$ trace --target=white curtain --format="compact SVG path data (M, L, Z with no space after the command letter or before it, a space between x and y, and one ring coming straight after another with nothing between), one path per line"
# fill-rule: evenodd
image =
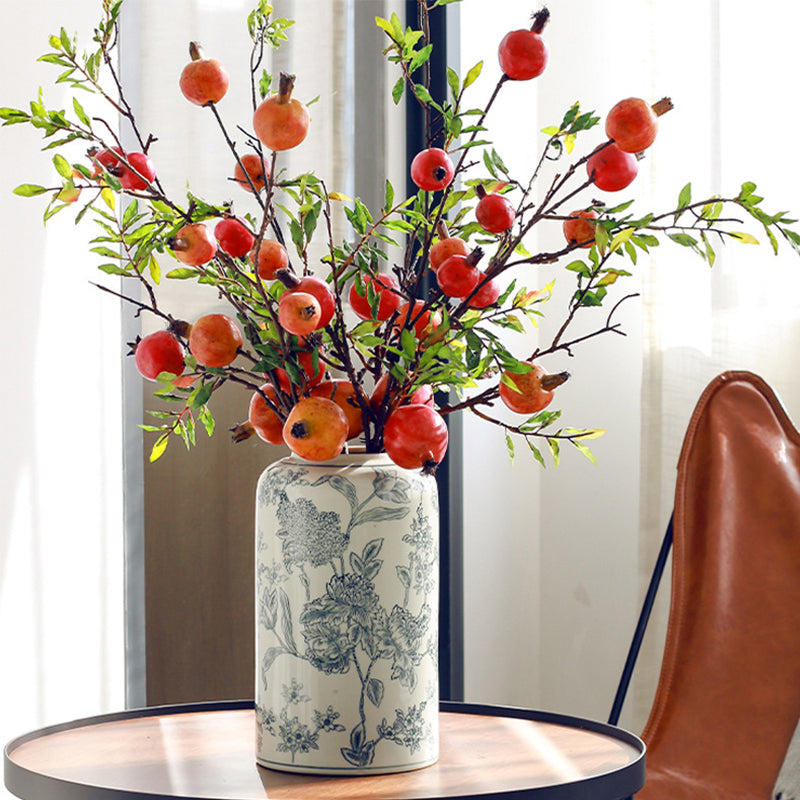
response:
M537 706L604 719L608 715L625 654L673 500L675 465L689 415L708 380L725 369L749 369L762 375L777 390L794 419L800 421L800 382L793 364L800 339L800 304L793 289L800 269L798 257L784 241L776 259L761 229L741 224L763 243L721 247L713 270L690 252L668 243L640 261L628 288L643 295L623 306L621 316L628 338L609 336L576 349L574 358L551 358L546 366L572 371L572 380L559 391L566 423L607 428L606 436L592 443L599 464L593 467L575 452L564 453L558 470L533 470L522 453L510 468L500 441L489 455L474 423L465 462L467 697ZM601 4L564 0L549 4L553 18L544 33L551 45L551 64L535 85L510 85L489 118L499 150L511 163L526 164L536 155L537 130L556 123L574 100L604 115L617 100L633 95L654 100L671 94L677 108L661 120L659 135L630 190L619 193L621 199L637 198L633 212L673 208L682 186L691 179L696 199L714 193L735 196L744 180L756 181L767 211L800 211L797 156L790 137L799 117L787 89L796 70L793 38L800 12L771 0L759 5L757 15L746 2L613 0ZM494 4L491 19L469 0L462 4L462 67L486 59L482 88L488 93L496 78L495 44L506 30L523 27L528 7L518 2ZM658 675L669 577L622 721L637 731L645 720ZM557 230L541 232L539 246L557 243L561 234ZM601 130L586 135L579 148L591 148L603 138ZM599 193L586 192L574 201L577 208ZM524 276L532 286L545 281L543 273ZM560 278L562 298L568 296L570 281ZM543 340L553 331L545 323L540 332ZM557 314L558 294L549 312Z
M18 183L58 184L50 156L39 152L41 141L30 129L19 126L0 130L0 213L3 247L3 287L0 293L0 360L3 372L0 436L0 737L4 741L38 726L121 707L124 703L121 468L120 451L119 309L117 303L88 283L100 276L88 254L88 235L76 229L67 211L42 226L43 198L25 199L11 194ZM61 25L88 38L99 18L95 0L54 3L36 0L23 4L4 3L1 57L3 80L0 105L23 108L59 74L56 69L35 59L49 50L48 39ZM44 90L49 107L65 107L62 87Z

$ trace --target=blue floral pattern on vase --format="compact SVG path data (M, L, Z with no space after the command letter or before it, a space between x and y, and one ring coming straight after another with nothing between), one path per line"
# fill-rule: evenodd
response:
M438 596L438 503L434 478L396 467L384 455L347 457L318 465L289 458L267 467L259 483L257 503L257 652L256 705L258 760L266 766L297 771L378 773L414 769L434 762L438 754L437 612Z

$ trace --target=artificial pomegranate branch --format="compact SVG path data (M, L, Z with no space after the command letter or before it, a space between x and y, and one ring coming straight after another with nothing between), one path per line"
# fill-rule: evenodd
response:
M548 374L540 362L559 354L574 357L580 345L605 333L625 334L613 315L635 293L622 294L599 325L584 309L603 307L650 249L664 240L691 249L712 265L717 242L756 242L725 209L733 206L763 228L774 251L780 237L800 251L800 238L787 214L764 212L754 183L743 183L738 196L695 199L687 182L673 210L632 215L628 201L613 205L581 195L624 191L637 177L639 153L650 150L670 100L621 99L605 117L605 136L572 155L602 119L573 102L558 125L543 129L543 148L520 181L488 140L487 118L505 84L540 79L549 61L546 8L498 42L496 83L481 108L467 107L468 92L487 70L481 61L462 77L447 69L447 97L431 96L430 17L442 4L417 0L417 28L404 26L396 15L375 21L390 39L384 54L400 73L391 93L396 104L405 93L424 108L427 145L408 165L416 193L399 198L388 180L383 208L371 212L362 201L329 190L325 179L312 170L294 177L285 175L284 153L302 145L312 124L306 105L297 98L304 76L281 75L277 92L263 66L266 48L282 46L292 20L276 19L264 1L246 17L252 44L247 70L252 98L249 125L237 124L249 152L240 155L219 111L235 74L191 43L188 63L174 79L188 103L210 110L231 157L232 176L220 176L221 192L233 182L242 193L223 203L187 193L187 204L166 193L157 176L158 137L140 130L115 66L120 4L103 1L104 15L94 39L99 49L79 60L75 42L62 30L43 59L68 72L57 80L97 95L111 111L90 119L75 96L70 114L35 100L29 110L0 108L3 125L26 124L42 132L62 185L22 184L16 194L49 197L45 221L89 193L75 220L90 216L100 229L92 244L102 271L134 282L131 293L99 288L163 320L166 328L136 339L134 357L143 378L158 381L157 399L181 405L178 412L152 412L163 423L143 427L157 435L150 458L161 457L172 435L194 445L196 418L210 435L215 427L209 404L223 384L234 384L251 395L248 419L233 429L235 441L257 437L313 458L330 457L347 442L363 442L368 453L383 449L398 462L430 472L447 449L443 415L466 410L503 430L513 454L512 436L524 439L537 461L545 462L534 442L545 441L556 464L563 441L592 458L584 442L601 431L556 427L561 412L544 410L568 388L563 373ZM222 309L186 323L158 307L163 259L177 260L164 278L208 285L224 303ZM554 318L556 335L525 358L515 337L529 332L545 315ZM563 298L552 280L542 288L537 266L563 263L563 275L575 280ZM302 422L308 404L324 409L327 451ZM530 234L558 224L565 244L528 251ZM111 121L119 117L132 127L140 152L125 151ZM336 243L335 217L341 210L353 234ZM524 421L516 425L495 413L497 401ZM315 265L311 244L325 236L325 256ZM118 98L104 91L102 70L107 71ZM534 201L534 189L544 180L541 200Z

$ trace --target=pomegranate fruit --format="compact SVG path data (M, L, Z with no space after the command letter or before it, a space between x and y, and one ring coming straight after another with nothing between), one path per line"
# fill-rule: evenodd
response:
M167 243L176 258L187 265L198 266L209 262L216 255L217 245L215 239L206 226L201 223L192 223L181 227L174 236Z
M563 383L569 378L569 374L565 372L550 375L539 365L532 362L526 362L531 368L528 372L521 373L503 372L504 376L516 386L518 392L502 381L499 386L499 396L506 406L514 412L524 414L534 414L544 409L553 400L553 390Z
M635 155L620 150L612 141L597 148L586 162L587 174L593 182L599 189L610 192L619 191L629 186L638 174L638 161Z
M428 405L412 404L398 407L388 418L384 430L384 449L395 464L406 469L422 469L427 473L431 473L444 457L448 444L448 430L443 418L440 414Z
M321 397L331 400L341 408L346 418L348 427L347 432L347 441L357 437L363 432L362 410L357 401L355 388L350 380L340 379L324 381L311 389L310 397Z
M451 182L454 175L454 165L448 154L441 148L432 147L418 153L411 162L410 172L412 180L420 189L427 191L436 191L446 188Z
M209 59L204 57L201 47L197 42L191 42L189 48L191 60L182 70L179 83L181 91L188 101L196 105L203 106L217 102L225 96L229 87L230 80L227 72L220 62L215 59Z
M484 277L479 279L477 291L467 298L467 304L471 307L479 309L484 309L496 304L501 294L499 283L493 278Z
M317 350L298 350L293 353L293 357L296 361L301 378L300 390L304 391L317 385L325 379L326 375L325 364L319 359ZM292 381L287 371L282 368L276 368L274 371L279 387L288 394L291 390Z
M237 162L234 168L234 180L246 190L252 193L254 188L259 193L266 185L266 183L270 176L270 168L268 164L262 160L261 156L256 154L246 154L239 159L241 163Z
M302 458L313 461L327 461L339 455L342 451L347 440L348 424L343 410L332 400L322 397L303 397L295 404L288 415L283 428L283 438L293 453Z
M265 395L276 408L278 407L275 389L272 384L266 383L260 387L260 392L254 392L250 401L248 415L248 421L252 426L256 434L263 440L271 444L280 445L284 444L283 433L284 420L268 404L263 395Z
M211 313L200 318L192 325L189 335L189 349L199 364L212 368L219 368L227 366L236 358L238 350L243 344L242 334L235 321L226 315L219 313Z
M320 306L320 317L316 327L318 329L327 326L333 317L335 310L335 299L326 281L314 275L307 275L298 279L293 276L287 293L292 292L304 292L313 295L317 300Z
M425 308L425 302L421 300L416 300L412 302L404 302L397 310L397 316L394 322L394 329L398 333L405 328L411 328L418 340L422 341L429 337L442 322L442 317L439 311L434 312Z
M498 49L498 57L501 68L508 78L514 80L527 80L537 77L542 74L546 67L549 59L549 49L541 34L549 18L549 13L546 9L542 9L534 15L532 28L528 29L522 29L509 32L502 39Z
M287 291L281 297L278 304L278 321L282 328L292 334L299 336L305 336L318 328L321 317L321 306L315 296L307 292L293 291Z
M398 281L391 274L382 274L374 278L370 276L364 276L363 281L365 292L362 296L359 292L356 285L351 286L348 297L352 310L360 319L365 320L377 319L379 321L385 321L391 317L403 302ZM374 315L369 300L370 293L375 293L379 297L377 309Z
M456 254L449 257L439 268L436 274L438 284L443 293L450 297L464 297L470 294L476 286L481 275L480 271L476 266L484 253L480 248L476 248L466 256Z
M466 256L470 251L466 242L459 238L450 236L446 226L443 222L438 226L439 240L431 246L429 254L429 265L436 272L443 262L453 255L462 255Z
M432 387L428 385L424 385L415 389L409 394L400 395L400 404L420 404L434 406L434 393ZM369 400L370 408L374 411L378 411L384 402L389 381L389 373L384 373L376 383L370 396ZM395 382L395 392L399 387Z
M155 178L156 174L155 168L151 159L145 153L137 152L126 154L126 159L130 167L121 164L122 170L119 178L123 188L132 191L140 191L146 189Z
M482 186L477 186L476 191L480 199L475 209L476 219L483 229L490 233L502 233L512 228L515 218L515 212L511 203L502 195L495 193L488 194Z
M253 246L255 238L251 231L237 218L225 218L218 222L214 230L215 237L221 250L235 258L240 258L246 256Z
M641 98L627 98L617 103L606 117L605 128L606 134L620 150L630 153L639 153L648 148L656 138L658 127L658 117L673 108L670 98L664 98L651 106Z
M588 220L594 220L598 219L598 215L593 209L587 210L578 210L571 213L568 219L564 220L562 227L564 235L568 243L572 244L585 248L589 248L594 244L595 238L595 234L594 225Z
M281 73L278 93L264 100L255 111L253 118L253 128L258 138L265 146L274 151L282 151L297 147L306 137L310 121L308 111L304 104L291 97L294 86L294 76Z
M263 280L275 280L279 270L288 268L289 264L288 254L284 246L279 242L275 240L262 240L257 257L253 260L253 254L251 254L251 261L255 260L255 264L258 275Z
M181 375L185 369L184 350L179 341L166 330L162 330L147 335L140 339L134 346L135 361L137 369L143 377L155 381L160 373L164 372L176 375Z

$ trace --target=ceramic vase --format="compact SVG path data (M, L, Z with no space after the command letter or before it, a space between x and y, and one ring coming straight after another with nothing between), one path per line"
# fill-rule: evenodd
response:
M373 774L408 771L430 765L438 758L438 500L434 477L396 467L385 454L344 455L324 463L307 462L292 456L268 466L258 482L256 518L256 727L257 761L265 767L294 772L329 774Z

